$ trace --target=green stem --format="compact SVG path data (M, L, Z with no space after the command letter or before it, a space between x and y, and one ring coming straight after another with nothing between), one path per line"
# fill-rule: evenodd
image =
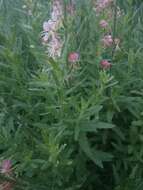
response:
M114 14L113 27L113 43L112 56L112 61L113 59L116 47L115 40L116 34L117 20L117 1L115 0L114 5Z

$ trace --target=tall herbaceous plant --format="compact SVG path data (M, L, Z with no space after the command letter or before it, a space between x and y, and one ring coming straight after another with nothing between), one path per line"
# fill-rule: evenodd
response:
M142 72L143 68L143 37L142 33L143 19L143 0L28 0L0 0L0 190L99 190L143 190L143 165L142 167L143 153L143 76Z

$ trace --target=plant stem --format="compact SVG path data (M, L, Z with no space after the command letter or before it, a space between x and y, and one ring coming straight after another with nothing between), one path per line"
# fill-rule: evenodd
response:
M115 40L116 34L117 20L117 1L115 0L114 5L114 14L113 27L113 43L112 56L112 61L113 59L116 47Z

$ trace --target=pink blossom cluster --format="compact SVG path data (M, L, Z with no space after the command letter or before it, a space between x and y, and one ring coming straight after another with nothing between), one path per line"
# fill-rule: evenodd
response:
M12 173L12 164L11 160L7 159L5 161L4 159L2 163L1 164L0 169L0 173L4 175L10 176ZM12 190L13 188L13 184L12 183L8 181L4 181L4 182L0 184L0 189L3 190Z
M114 46L114 45L116 46L115 50L119 49L119 47L120 39L116 38L112 36L112 30L109 23L111 22L109 21L113 19L113 13L111 7L111 6L114 1L115 0L96 0L95 9L97 16L100 16L102 18L99 22L99 25L103 32L104 32L101 41L102 46L104 49L108 49ZM104 69L109 69L111 67L111 63L107 60L102 60L100 63L101 68ZM122 14L119 12L121 12L119 7L117 7L117 17ZM106 14L106 18L105 20L105 16Z
M70 63L74 63L78 61L79 59L79 55L80 57L79 53L75 52L71 52L71 54L70 52L68 56L68 60Z
M100 63L101 68L104 69L109 69L111 67L111 63L107 60L102 60Z
M62 4L60 0L54 0L53 3L52 7L51 18L43 23L43 28L44 34L42 38L42 40L43 44L47 46L47 49L49 56L53 58L60 57L62 48L62 41L58 33L59 28L61 27L63 16L63 9Z
M4 174L8 174L12 171L11 170L12 165L11 160L3 160L3 161L0 168L0 173Z
M54 0L53 3L52 11L51 15L51 19L56 22L60 21L62 16L63 16L62 3L60 0Z
M97 0L96 5L96 9L95 9L97 13L99 13L109 6L110 6L113 1L114 0Z
M50 42L49 40L48 48L48 52L50 57L55 58L56 57L60 57L61 55L62 45L62 41L58 34L57 33L53 33Z
M105 29L108 28L109 24L106 20L101 20L99 24L101 28Z

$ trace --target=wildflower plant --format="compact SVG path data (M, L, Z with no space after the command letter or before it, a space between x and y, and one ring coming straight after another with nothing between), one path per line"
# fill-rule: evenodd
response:
M142 43L142 2L115 0L54 0L50 1L42 0L6 0L0 2L0 190L79 190L83 189L90 190L112 190L142 189L142 180L143 176L142 161L143 153L142 149L143 133L142 127L143 121L143 106Z

